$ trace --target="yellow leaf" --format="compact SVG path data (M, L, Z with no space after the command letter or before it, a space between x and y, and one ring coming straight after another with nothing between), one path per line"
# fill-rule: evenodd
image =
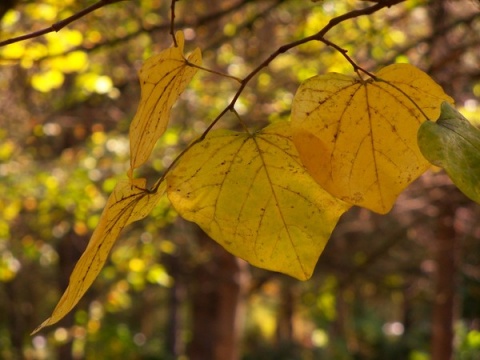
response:
M34 74L31 79L31 83L32 87L41 92L47 93L62 86L64 81L64 77L63 73L57 70L49 70L42 73Z
M131 223L146 217L158 202L165 192L164 182L156 193L149 193L144 190L146 183L146 179L134 179L132 184L129 180L120 181L109 198L98 225L94 232L86 249L77 263L70 277L69 285L58 303L51 316L40 325L33 333L37 332L43 328L59 321L77 304L91 285L103 267L109 253L123 228Z
M293 140L300 154L300 158L311 174L323 188L335 196L352 204L368 208L379 213L387 213L393 205L399 193L426 170L430 166L419 151L416 138L419 126L428 118L437 118L442 101L453 102L427 74L409 64L395 64L382 69L377 75L377 81L370 79L366 81L344 75L333 73L314 77L304 82L297 91L292 108L292 122Z
M151 57L145 62L139 72L139 76L141 88L141 97L138 109L130 127L131 168L128 176L132 177L133 170L146 162L150 155L156 142L166 129L169 120L171 108L195 74L198 69L188 65L183 55L184 45L184 34L179 31L176 35L178 47L173 47L165 50L159 54ZM201 65L201 51L197 48L188 58L188 62L197 65Z
M177 166L167 177L167 194L173 205L182 217L198 224L208 234L228 251L256 266L285 273L302 280L309 278L322 251L339 218L350 206L327 193L310 177L301 163L296 150L291 140L289 123L276 123L253 135L223 130L212 131L206 138L189 149Z
M64 56L58 56L44 62L47 65L51 68L65 73L80 72L84 73L84 71L88 66L89 59L87 54L83 51L74 51L69 53Z

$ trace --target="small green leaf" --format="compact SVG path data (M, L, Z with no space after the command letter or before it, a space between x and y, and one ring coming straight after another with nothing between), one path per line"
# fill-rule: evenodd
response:
M455 184L466 196L480 204L480 130L474 126L454 108L444 101L441 106L441 113L439 118L436 122L428 121L423 123L418 132L418 141L419 147L422 153L429 162L444 169Z

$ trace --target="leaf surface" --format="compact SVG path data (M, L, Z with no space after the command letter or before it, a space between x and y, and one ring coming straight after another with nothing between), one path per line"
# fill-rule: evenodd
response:
M167 128L172 107L193 77L198 69L189 65L186 61L183 54L184 48L184 35L180 30L176 35L178 47L172 47L146 60L139 72L139 77L141 89L141 99L136 113L130 127L130 138L131 166L129 173L130 179L134 169L145 163L148 159L157 141ZM196 48L187 59L191 64L200 65L202 61L200 49Z
M327 193L309 175L301 163L298 154L292 141L289 123L279 123L267 127L262 131L253 135L223 130L212 131L206 138L189 149L177 166L167 177L167 194L174 207L185 219L195 222L210 236L230 252L256 266L285 273L302 280L308 279L338 219L350 206Z
M50 317L41 324L33 333L37 332L43 328L59 321L77 304L91 285L103 267L109 253L123 228L129 224L144 218L148 215L158 202L165 192L164 182L155 194L144 191L146 184L146 179L134 179L133 184L128 180L123 180L118 183L109 198L98 225L93 234L85 251L77 263L70 277L69 284Z
M474 126L454 108L444 101L441 107L441 112L440 116L436 122L428 121L423 123L418 132L418 142L420 149L427 160L433 164L444 169L452 180L462 192L475 202L480 203L480 130Z
M363 81L357 78L335 73L316 76L304 82L299 88L295 96L292 108L292 119L293 139L303 162L311 174L321 186L335 196L352 204L368 208L379 213L387 213L393 205L399 193L427 169L429 165L420 152L417 143L417 130L426 117L434 118L438 117L440 104L444 101L452 102L451 98L427 75L415 67L407 64L395 64L382 69L377 75L378 81L371 79Z

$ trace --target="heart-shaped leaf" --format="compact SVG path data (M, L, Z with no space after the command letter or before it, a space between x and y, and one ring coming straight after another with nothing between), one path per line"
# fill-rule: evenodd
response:
M438 116L441 101L452 101L429 76L413 66L405 64L396 64L387 67L378 72L377 77L366 81L337 73L316 76L304 82L297 91L292 108L292 118L293 138L304 164L318 183L333 195L352 204L362 206L384 214L390 210L400 192L427 169L429 165L418 149L416 136L419 126L427 117Z
M312 179L303 166L291 138L290 123L277 123L253 135L231 131L219 130L210 132L206 138L189 149L177 166L167 177L167 194L174 207L185 219L195 222L215 240L233 254L242 258L256 266L285 273L302 280L309 279L339 217L351 206L327 193Z

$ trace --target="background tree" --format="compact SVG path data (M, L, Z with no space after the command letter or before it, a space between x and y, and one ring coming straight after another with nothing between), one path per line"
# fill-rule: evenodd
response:
M85 247L115 180L128 170L128 143L126 132L137 107L140 93L136 71L143 59L170 46L169 2L154 1L147 3L122 2L99 9L58 32L2 47L1 92L0 195L0 305L5 316L0 319L1 358L174 358L186 354L193 358L248 358L275 358L402 359L451 358L476 358L480 350L478 322L479 316L478 207L455 190L443 173L428 173L404 192L391 214L381 217L363 209L353 209L343 217L320 260L313 278L305 284L249 266L227 254L196 228L178 219L166 202L159 205L147 219L128 228L97 281L69 319L33 338L28 335L50 312L65 287L67 276ZM471 119L478 119L479 73L479 4L472 1L407 2L341 23L329 32L329 39L345 50L363 67L373 71L390 63L408 61L431 74ZM372 5L357 1L240 1L176 2L176 27L185 31L187 52L199 45L207 68L242 78L282 45L315 33L333 17ZM288 118L293 96L300 82L314 75L331 71L351 73L351 66L337 50L312 42L280 55L249 82L235 108L253 127ZM237 83L200 71L173 111L172 122L142 174L152 181L164 171L176 154L207 127L236 91ZM2 40L46 27L82 10L82 3L44 1L2 3ZM226 116L220 124L226 128L239 126L234 116ZM209 338L212 346L199 348ZM208 322L208 331L200 325Z

